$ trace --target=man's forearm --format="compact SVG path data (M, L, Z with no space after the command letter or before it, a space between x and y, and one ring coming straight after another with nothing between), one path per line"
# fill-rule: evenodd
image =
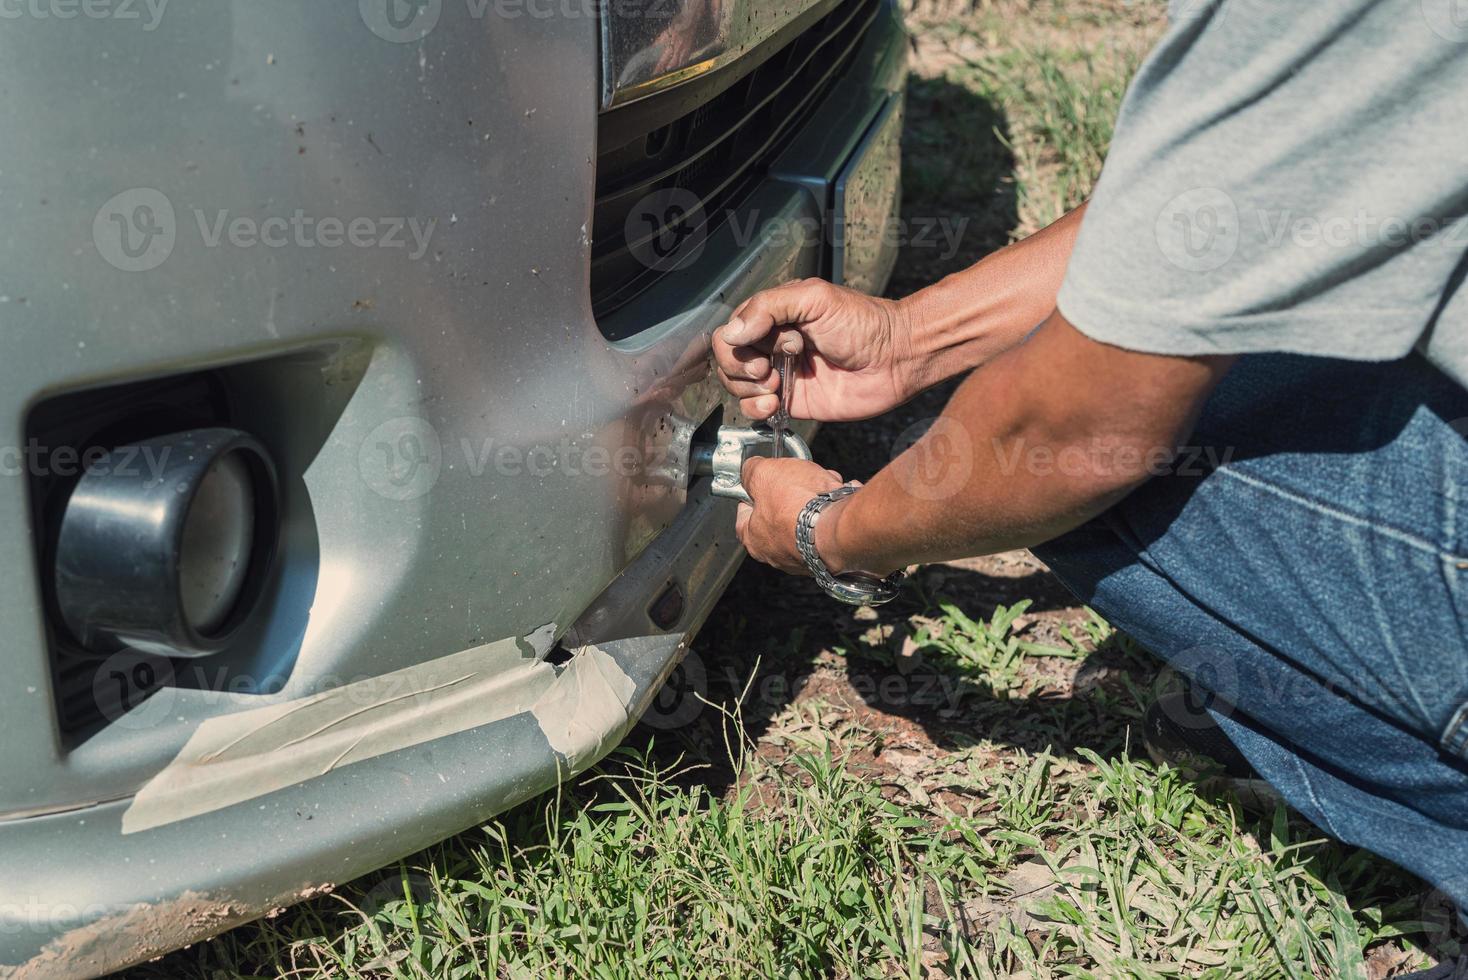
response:
M909 564L982 554L1035 544L1067 531L1102 511L1151 475L1163 470L1189 432L1204 398L1228 367L1229 358L1188 358L1136 353L1089 340L1055 312L1034 335L967 378L929 433L876 475L860 492L825 511L817 528L817 548L834 571L857 569L883 574Z
M1084 204L1041 231L988 256L977 263L899 301L898 310L911 335L913 388L919 391L986 362L1023 340L1052 310L1086 208Z

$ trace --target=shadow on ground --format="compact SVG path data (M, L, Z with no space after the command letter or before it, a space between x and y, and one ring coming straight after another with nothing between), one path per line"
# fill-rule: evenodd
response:
M755 694L742 705L746 736L758 741L771 718L794 697L812 695L819 670L809 651L840 651L860 687L872 686L872 708L919 725L931 725L944 745L953 745L944 727L957 719L951 701L967 701L974 691L945 691L932 668L904 664L900 675L914 697L886 697L901 685L882 683L896 672L889 646L901 646L900 624L931 600L910 593L864 621L823 594L810 580L790 577L747 561L700 632L688 668L676 674L662 700L665 709L639 730L646 734L660 733L664 751L684 752L715 768L699 772L715 792L723 792L730 777L722 738L709 713L690 710L688 700L702 698L729 703L747 683ZM913 74L909 80L903 140L903 244L887 295L900 298L963 268L1007 244L1018 219L1011 140L1004 111L960 84ZM957 380L936 387L875 420L823 427L812 446L816 459L850 479L868 479L936 419L957 385ZM1074 611L1075 599L1036 562L1034 567L1015 577L979 569L945 568L942 592L978 615L1024 599L1032 599L1031 613ZM888 634L875 645L859 639L875 632Z

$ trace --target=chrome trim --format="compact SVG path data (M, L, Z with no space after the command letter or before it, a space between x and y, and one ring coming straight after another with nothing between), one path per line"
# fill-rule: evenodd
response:
M623 105L687 82L728 65L773 36L817 6L830 6L821 0L617 0L602 6L602 109Z

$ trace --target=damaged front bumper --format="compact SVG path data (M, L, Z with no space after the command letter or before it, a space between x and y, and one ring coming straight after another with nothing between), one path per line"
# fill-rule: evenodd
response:
M363 281L334 280L294 312L290 288L268 291L250 322L301 324L302 336L236 341L231 320L218 324L217 349L281 352L282 372L253 387L288 403L289 380L301 374L346 388L319 443L305 448L293 519L312 529L310 544L314 575L289 566L281 589L304 588L286 681L275 689L241 692L197 686L137 707L146 729L122 721L76 745L39 728L49 681L41 644L15 655L6 717L14 735L0 776L0 978L96 975L156 956L327 890L489 818L592 764L620 741L662 687L744 556L733 533L733 505L692 472L690 445L699 434L746 421L707 369L708 335L746 295L794 277L843 274L827 235L793 236L790 229L827 227L839 180L875 129L891 139L905 71L902 33L891 10L851 73L744 206L760 223L729 222L708 239L696 274L670 276L598 328L586 303L586 245L534 212L560 191L511 211L525 256L565 250L533 267L512 250L459 249L496 267L471 273L477 288L517 276L512 302L487 314L483 295L467 296L454 270L366 302ZM503 437L481 399L492 389L542 399L503 422L559 435L569 403L604 445L636 445L648 468L634 480L549 485L538 500L504 499L514 485L444 464L431 494L393 496L395 487L372 484L366 448L385 425L395 441L429 418L442 429ZM72 361L55 358L23 381L0 370L17 404L0 402L0 417L19 418L43 389L82 383ZM33 634L37 595L30 580L0 580L0 628L19 638ZM252 271L222 280L183 252L170 259L179 281L248 282L283 281L297 271L251 252ZM191 362L162 342L150 347L120 337L108 372L161 371ZM235 46L278 49L280 24L239 8L232 27ZM23 493L0 486L0 545L25 549ZM514 165L515 145L504 142L475 177L556 179ZM595 50L586 26L555 21L526 26L559 35L567 50ZM387 167L381 144L400 147L417 131L378 128L360 159ZM862 286L879 289L891 267L891 244L862 257ZM477 67L474 32L440 29L467 70ZM589 170L562 174L582 217L591 210ZM503 124L555 119L559 106L540 99L537 112L505 109ZM112 277L94 287L154 298L157 285ZM321 19L321 44L340 36L329 4L291 15ZM424 70L407 45L389 50L408 79ZM506 326L490 353L474 347L488 318ZM437 155L422 170L446 183L460 161ZM330 316L372 314L373 325L344 331ZM588 116L570 136L591 143L596 122ZM180 44L189 20L224 16L203 10L181 13ZM277 109L286 81L256 103ZM382 183L394 191L414 185L407 172ZM567 96L559 110L575 122L578 100ZM452 265L456 231L447 230L442 243ZM495 38L510 59L515 38ZM376 283L390 267L357 276ZM246 89L267 84L245 71Z
M16 966L0 966L4 978L100 975L309 898L527 799L591 764L620 741L660 688L740 560L727 505L702 488L679 524L658 538L563 638L571 658L559 666L544 659L555 640L553 628L492 643L308 697L220 717L200 726L178 757L135 796L48 817L0 823L0 852L7 870L0 947ZM647 631L650 584L681 582L693 603L681 629L664 634Z

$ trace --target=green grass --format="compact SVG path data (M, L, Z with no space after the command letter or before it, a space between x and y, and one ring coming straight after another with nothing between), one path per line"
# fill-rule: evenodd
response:
M982 680L984 693L991 698L1001 699L1024 684L1026 657L1035 655L1074 659L1084 656L1085 648L1067 628L1063 635L1068 644L1064 647L1029 642L1014 633L1013 626L1031 605L1031 600L1023 600L1011 606L996 605L987 621L974 621L955 602L943 601L938 605L943 615L936 629L921 625L913 639L916 649L927 654L931 663L954 667L956 673L977 674ZM1089 623L1098 633L1105 630L1105 624L1093 613Z
M1001 118L990 124L990 133L966 133L968 145L981 145L989 134L1011 153L1019 222L1010 230L1016 238L1040 229L1085 200L1100 173L1126 87L1161 28L1163 6L1159 3L987 3L982 4L973 16L956 18L935 11L931 4L918 3L909 15L910 28L922 42L919 50L936 52L937 75L995 110ZM919 73L932 77L919 58Z
M1017 120L1018 135L1012 143L1020 173L1026 175L1019 185L1020 207L1035 228L1043 227L1084 201L1099 176L1126 85L1140 61L1136 52L1125 52L1109 63L1092 50L1061 52L1043 49L1014 51L970 62L969 68Z
M1142 695L1123 680L1073 697L1085 711L1100 705L1103 753L1053 740L1032 752L975 733L949 748L890 767L894 734L818 699L798 700L775 713L761 743L734 738L728 789L711 791L700 768L667 761L649 745L622 748L598 773L325 897L142 969L139 975L454 978L483 976L544 977L1068 976L1363 977L1366 949L1422 927L1410 879L1378 861L1331 843L1281 811L1250 820L1230 798L1206 795L1175 771L1140 759L1126 744ZM1014 626L1024 606L1002 607L980 622L940 598L908 637L937 656L929 664L976 690L1008 693L1041 731L1062 732L1068 707L1025 692L1037 669L1105 654L1124 667L1143 668L1146 656L1091 614L1063 646L1024 641ZM899 637L857 643L830 672L890 650ZM706 716L723 732L744 732L737 701Z

